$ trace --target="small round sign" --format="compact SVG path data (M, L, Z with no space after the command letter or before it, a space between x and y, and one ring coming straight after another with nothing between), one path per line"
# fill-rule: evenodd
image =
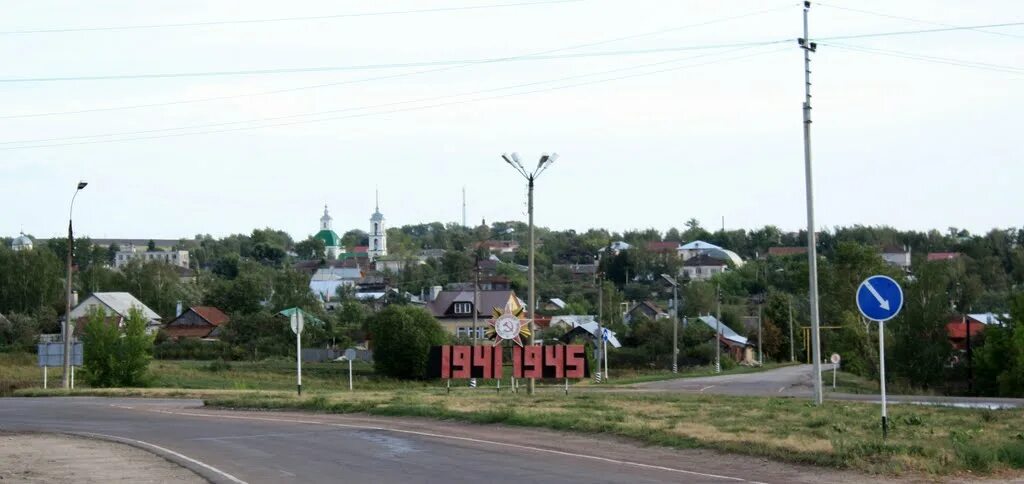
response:
M859 285L856 295L856 301L859 311L868 319L878 322L888 321L896 316L902 308L904 300L902 289L894 279L883 275L875 275L866 279Z
M345 350L344 354L344 358L350 361L356 359L357 353L355 349L351 348Z
M835 353L833 353L830 358L831 363L835 364L839 364L841 360L841 358L839 354Z

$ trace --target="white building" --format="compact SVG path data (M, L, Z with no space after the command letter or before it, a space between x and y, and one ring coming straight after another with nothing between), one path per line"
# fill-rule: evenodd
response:
M33 250L33 243L32 239L25 235L22 231L19 236L13 239L11 243L11 247L13 251L29 250Z
M911 251L909 247L886 246L888 247L883 248L882 255L883 260L889 264L904 269L909 269L911 266Z
M725 272L728 266L724 260L712 257L706 254L701 254L685 260L680 271L682 276L691 280L707 280L718 274Z
M364 277L359 268L327 267L318 269L312 277L309 286L311 291L323 301L329 301L336 298L340 287L355 287L358 282Z
M108 317L115 317L121 319L127 318L132 309L138 309L147 320L147 331L151 333L160 328L160 316L128 292L109 292L107 293L94 293L75 307L70 314L71 320L76 321L87 317L94 308L102 309Z
M190 267L189 252L184 250L172 251L149 251L141 252L137 251L134 245L129 245L128 249L116 252L114 262L115 268L120 268L128 264L133 260L138 259L145 263L152 262L159 262L187 269Z
M378 198L375 210L370 219L371 224L368 239L368 247L367 252L370 260L374 260L379 257L387 255L387 241L385 219L379 210L379 198Z

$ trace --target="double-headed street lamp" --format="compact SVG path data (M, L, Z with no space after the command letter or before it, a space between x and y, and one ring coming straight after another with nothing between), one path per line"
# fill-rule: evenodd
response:
M66 308L65 319L62 330L64 347L63 358L63 367L62 386L66 389L70 388L70 377L71 359L73 328L71 323L72 295L73 288L72 279L73 249L74 240L73 235L72 217L74 202L79 192L87 186L87 182L80 181L72 198L69 210L68 237L67 246L66 264L67 268L66 289Z
M543 153L536 167L531 171L526 170L517 152L510 155L502 153L502 158L528 181L528 207L529 229L529 278L528 301L527 305L530 335L528 340L530 345L534 345L535 293L535 246L534 225L533 221L534 211L533 195L534 191L534 182L558 157L557 153L549 154ZM528 392L531 396L535 391L535 379L531 378L528 383Z
M667 274L661 274L661 277L673 287L673 344L672 352L673 356L672 370L673 374L678 372L678 330L679 322L678 317L679 313L678 300L678 290L679 284L674 278Z

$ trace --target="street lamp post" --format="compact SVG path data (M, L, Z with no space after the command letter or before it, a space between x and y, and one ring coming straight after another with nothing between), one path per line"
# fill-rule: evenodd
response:
M678 282L673 278L667 274L661 274L661 277L673 287L673 321L672 362L672 373L678 373L678 328L679 324L678 317L679 312L678 303Z
M721 373L721 361L720 357L721 343L720 339L721 331L721 293L720 286L716 284L716 324L715 347L716 351L715 356L715 373Z
M530 336L528 340L530 345L534 345L535 296L535 237L533 220L534 216L534 187L535 181L558 157L557 153L549 154L543 153L535 169L528 171L521 162L517 152L510 155L502 153L502 158L528 181L528 208L529 230L529 279L528 300L527 304ZM528 384L528 394L533 395L535 391L535 378L530 378Z
M80 181L73 196L69 209L68 235L66 261L67 274L66 283L66 307L65 320L62 328L64 352L63 353L63 368L62 385L64 389L70 389L70 370L72 361L71 356L72 346L71 341L73 334L73 327L71 323L72 298L73 286L72 282L73 246L73 232L72 217L74 202L79 192L87 186L87 182Z

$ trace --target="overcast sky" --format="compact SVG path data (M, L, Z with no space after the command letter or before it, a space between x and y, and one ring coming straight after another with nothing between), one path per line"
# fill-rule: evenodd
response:
M677 227L693 216L709 227L750 228L773 224L792 231L806 226L801 110L803 100L800 1L586 0L497 7L530 0L438 0L351 2L236 2L95 0L87 2L37 0L7 3L0 26L0 235L56 236L65 230L68 204L80 177L91 183L75 202L75 231L94 237L178 238L204 232L219 236L270 226L302 238L316 231L324 203L331 207L336 229L367 228L377 186L389 225L461 221L461 189L466 186L469 222L525 219L525 183L499 156L515 150L531 161L547 150L562 156L537 182L537 224L559 229ZM913 229L965 227L973 231L1023 224L1024 26L829 40L813 56L813 147L818 227L864 224ZM1024 21L1024 2L940 0L870 1L835 0L811 7L811 39ZM263 74L18 82L11 79L354 67L364 68ZM24 33L19 31L218 22L210 25ZM240 20L333 16L329 18L245 23ZM426 9L446 10L354 16L339 15ZM541 54L547 58L465 62Z

